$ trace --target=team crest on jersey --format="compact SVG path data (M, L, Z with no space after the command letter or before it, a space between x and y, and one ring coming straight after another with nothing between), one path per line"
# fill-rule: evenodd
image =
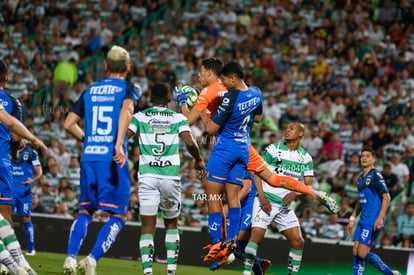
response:
M369 186L371 181L371 178L370 177L366 179L365 184L367 186Z
M301 153L300 155L299 153L298 162L303 163L304 161L304 157Z
M260 220L260 215L258 214L257 213L254 219L254 222L259 222Z
M29 158L29 154L27 153L26 152L23 156L23 161L27 161Z

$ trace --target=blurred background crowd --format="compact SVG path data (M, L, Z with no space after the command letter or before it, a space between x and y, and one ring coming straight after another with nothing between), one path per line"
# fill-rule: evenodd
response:
M414 231L414 205L409 202L412 198L414 136L414 4L407 0L263 0L172 1L160 0L33 0L8 0L0 4L0 57L9 63L11 70L7 90L24 105L24 124L50 146L49 156L43 156L44 175L33 189L34 196L33 211L71 216L76 215L79 186L79 173L80 143L63 130L63 121L69 108L89 85L102 77L102 55L114 41L128 48L134 63L129 79L141 86L145 94L140 103L142 109L149 106L149 87L157 82L164 82L173 87L179 82L198 86L197 73L202 60L209 57L219 57L224 63L235 60L241 63L246 73L246 83L260 87L263 93L265 119L259 124L254 124L251 135L253 143L260 152L266 145L283 139L283 124L291 120L298 120L306 124L306 133L301 145L313 156L315 173L314 185L336 197L342 208L339 215L327 215L325 209L303 199L297 207L305 236L333 239L347 239L344 229L357 197L356 179L360 171L358 154L365 143L373 146L378 156L377 168L382 172L393 199L389 217L382 241L384 245L412 246ZM204 228L207 224L207 210L205 201L193 199L204 192L187 152L181 151L183 195L182 225ZM129 153L132 181L129 220L138 221L137 171L139 154L136 140L131 140ZM205 132L201 122L191 128L207 160L213 144ZM105 212L95 218L105 219ZM148 18L154 18L148 28ZM171 102L170 108L176 108L175 103Z

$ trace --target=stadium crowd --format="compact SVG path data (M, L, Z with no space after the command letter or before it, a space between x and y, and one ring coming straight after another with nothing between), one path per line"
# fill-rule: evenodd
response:
M324 209L305 201L298 210L305 236L335 239L346 239L345 227L357 197L356 180L360 171L358 155L364 143L374 147L378 156L377 168L382 172L392 196L408 201L412 198L412 188L414 164L414 32L414 5L407 0L381 0L373 1L351 0L293 0L243 1L223 0L219 1L191 1L188 11L183 8L182 19L178 26L169 26L162 21L158 22L158 32L146 47L142 48L137 37L128 38L126 47L135 63L129 79L140 85L146 93L155 82L168 83L172 89L178 82L198 86L197 71L203 59L214 56L226 62L235 60L241 63L247 73L246 82L259 87L263 91L265 119L259 124L255 124L251 134L254 145L260 150L269 144L282 140L283 125L290 120L299 120L307 126L301 145L313 156L315 173L314 186L332 193L342 205L338 216L326 214ZM1 6L0 23L0 57L8 62L11 69L10 82L7 87L10 94L19 99L24 107L24 124L49 146L49 156L43 156L44 175L33 188L33 212L54 213L66 216L76 215L80 173L79 162L80 143L63 130L63 120L68 109L95 79L91 73L78 72L76 66L100 51L105 51L110 43L131 27L139 27L145 17L155 11L168 1L63 0L7 1ZM204 192L202 182L198 179L188 154L183 150L181 164L183 192L181 225L201 227L207 226L207 207L204 200L194 198ZM131 192L129 219L138 221L137 172L139 153L136 141L130 141ZM192 129L206 160L213 145L202 124L198 123ZM53 84L51 105L33 105L33 97L43 86ZM144 98L141 103L142 109L150 105ZM410 227L410 235L414 237L414 227ZM105 219L105 212L95 218Z

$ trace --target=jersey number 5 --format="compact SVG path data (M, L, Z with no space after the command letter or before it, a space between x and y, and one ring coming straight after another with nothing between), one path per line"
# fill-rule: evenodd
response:
M160 133L154 133L154 140L155 144L159 145L161 147L158 149L154 148L152 149L152 153L155 155L162 155L164 153L166 146L165 142L161 140L159 138L166 134L162 132Z

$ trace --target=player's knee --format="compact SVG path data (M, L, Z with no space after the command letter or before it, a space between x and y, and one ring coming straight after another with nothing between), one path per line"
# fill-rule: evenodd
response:
M298 250L302 250L304 246L304 239L302 237L298 237L296 238L289 243L291 243L291 247L294 249Z

